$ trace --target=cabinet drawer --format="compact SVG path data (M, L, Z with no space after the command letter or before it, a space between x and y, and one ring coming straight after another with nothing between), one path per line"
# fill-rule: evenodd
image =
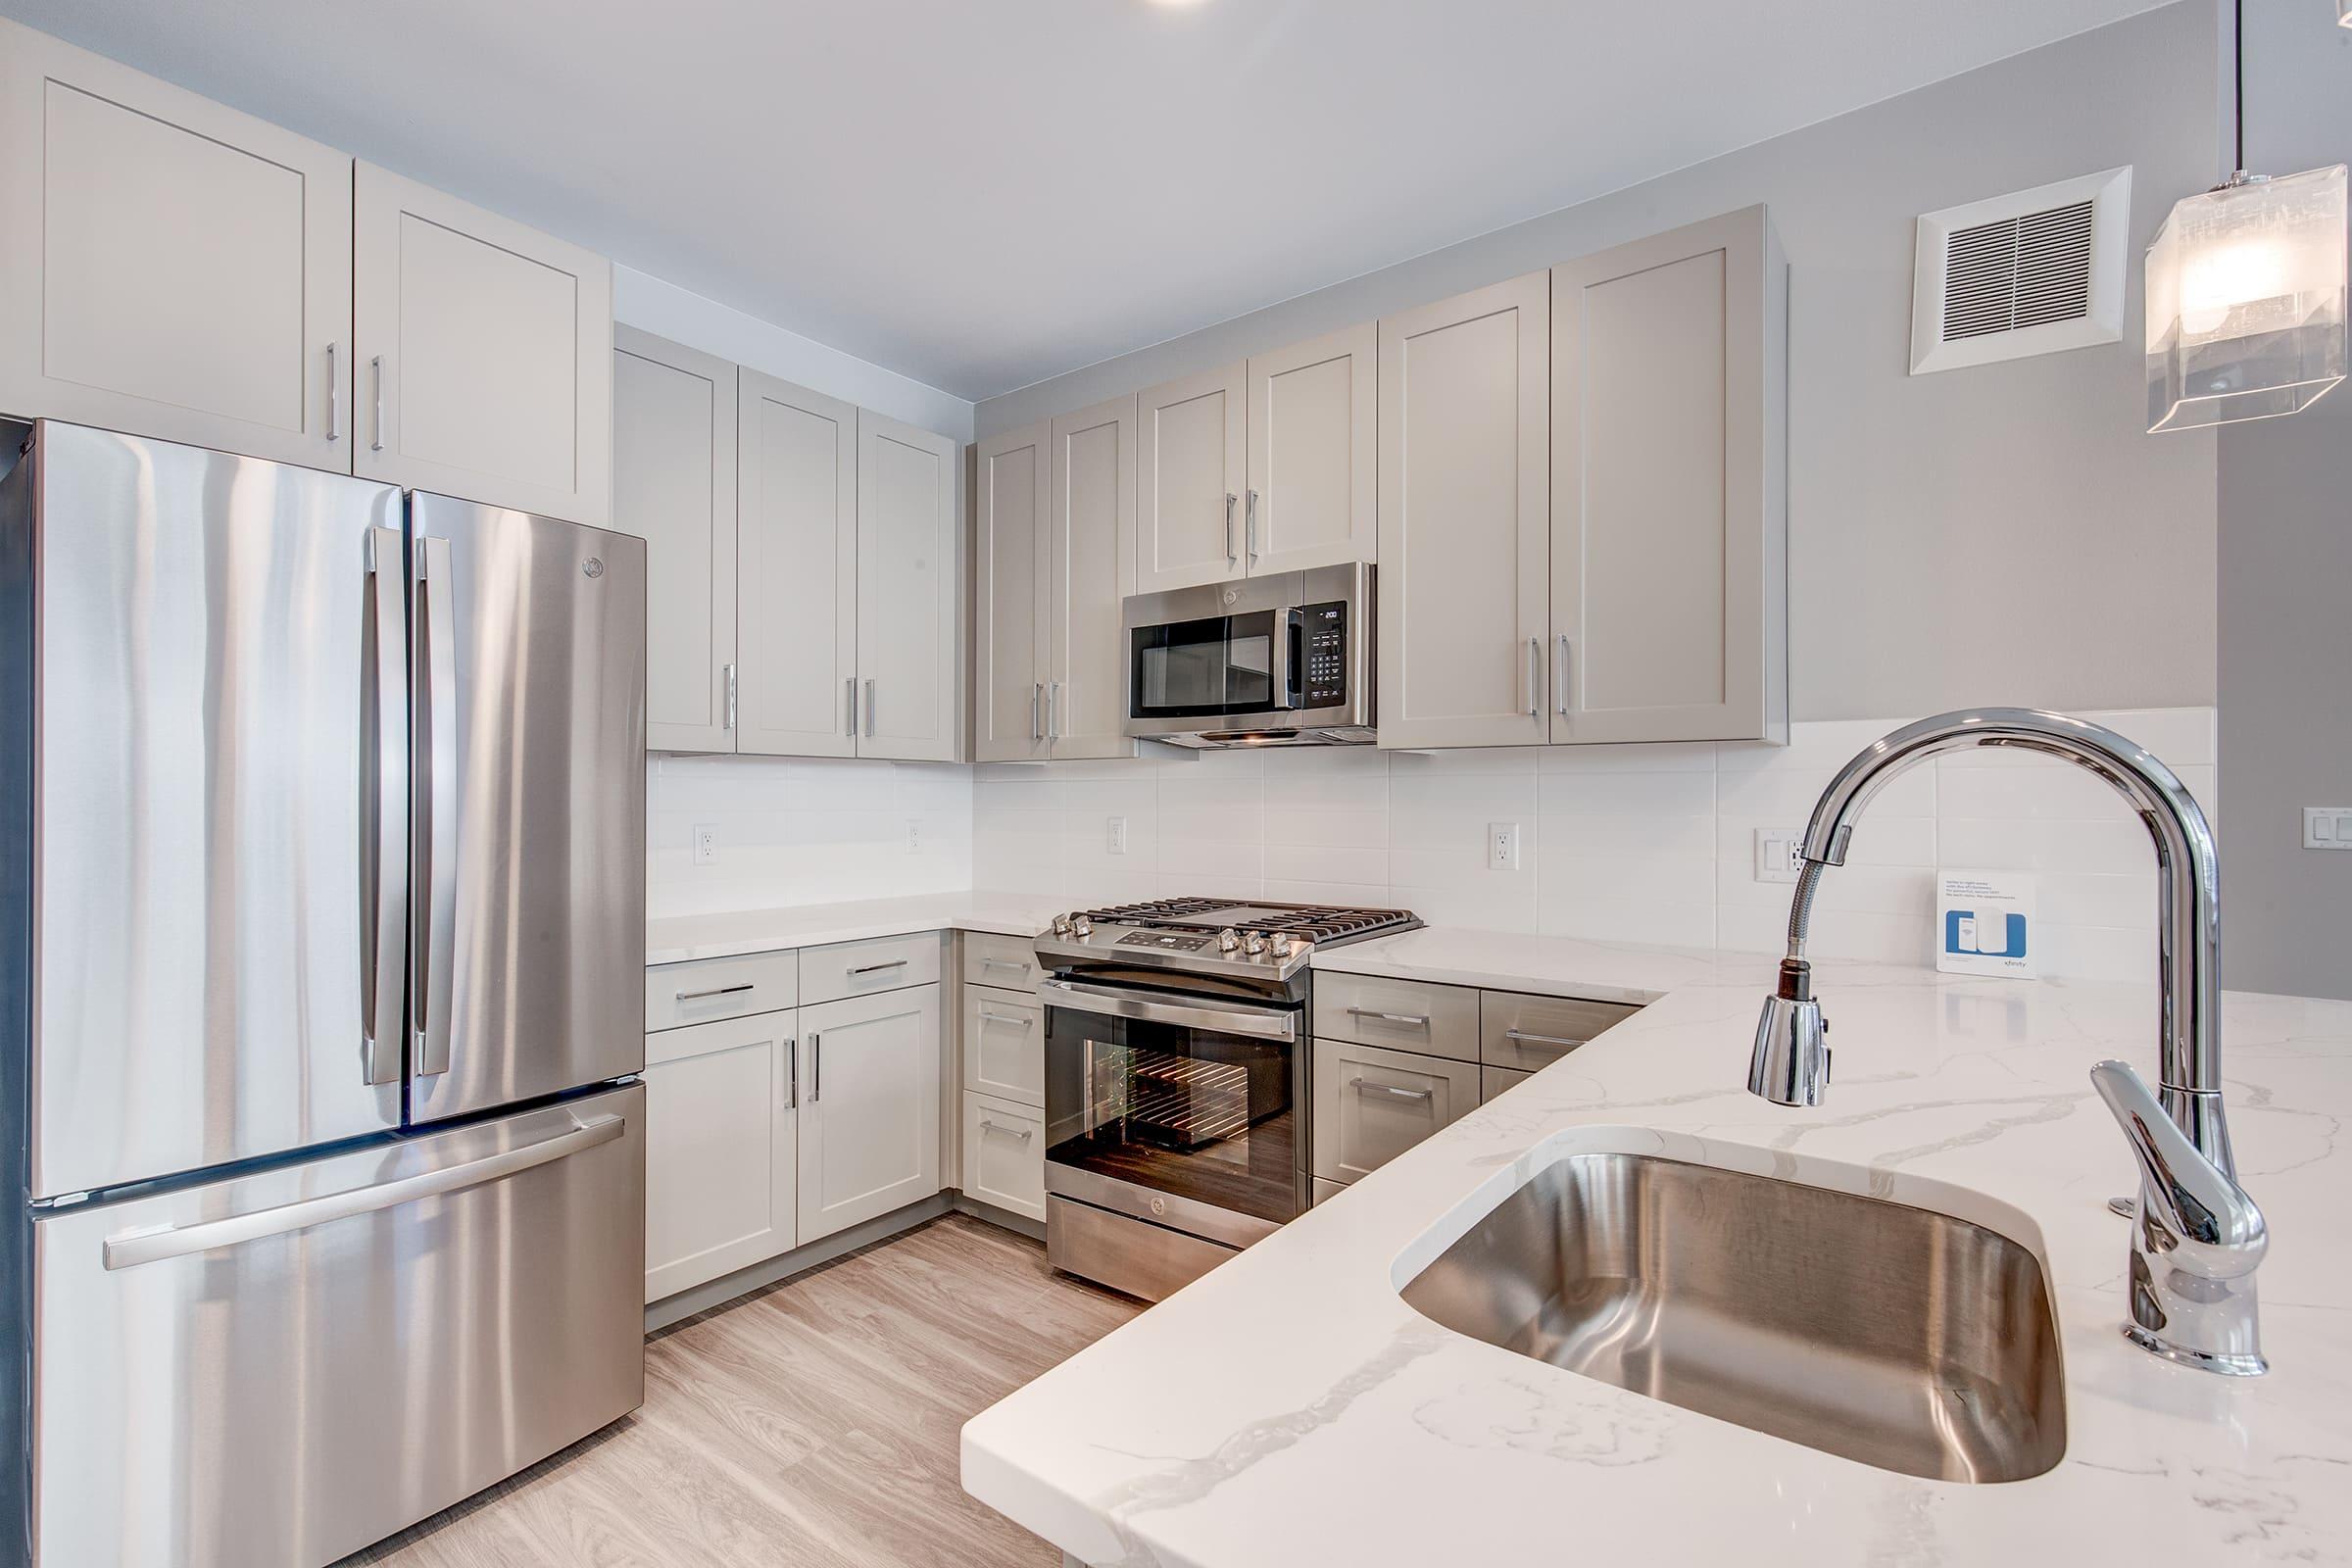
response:
M1478 1061L1479 993L1473 989L1348 974L1317 972L1314 982L1314 1032L1317 1037L1445 1056L1467 1062Z
M1546 1066L1641 1009L1635 1006L1577 999L1533 996L1490 991L1482 994L1482 1037L1480 1060L1487 1065L1531 1071Z
M1038 1108L969 1092L963 1096L963 1193L970 1199L1041 1221L1045 1218L1043 1114Z
M799 974L803 1003L813 1004L937 982L941 977L941 936L934 932L801 950Z
M1043 1004L1027 994L974 986L963 990L961 1036L964 1089L1032 1105L1043 1105L1044 1043Z
M650 1033L721 1019L790 1008L797 1004L799 972L797 953L786 951L654 966L648 970L646 993L646 1030Z
M1534 1076L1532 1072L1494 1066L1483 1066L1480 1070L1480 1102L1484 1104L1492 1102Z
M1033 987L1042 976L1032 939L974 932L962 936L960 976L964 984L1023 990Z
M1320 1038L1314 1042L1312 1174L1323 1180L1342 1183L1354 1181L1473 1109L1479 1099L1479 1069L1474 1064Z

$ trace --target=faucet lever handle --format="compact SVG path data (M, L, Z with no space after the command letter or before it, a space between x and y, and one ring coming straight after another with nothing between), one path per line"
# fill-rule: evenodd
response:
M2267 1227L2259 1207L2238 1184L2210 1160L2173 1120L2133 1068L2111 1058L2091 1068L2092 1083L2123 1129L2141 1170L2142 1226L2158 1222L2177 1244L2168 1250L2173 1264L2207 1279L2233 1279L2252 1273L2267 1250Z

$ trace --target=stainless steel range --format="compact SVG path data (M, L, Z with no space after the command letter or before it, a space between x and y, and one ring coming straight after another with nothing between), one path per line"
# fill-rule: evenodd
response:
M1058 916L1035 946L1045 970L1048 1233L1054 1266L1147 1298L1163 1298L1308 1206L1309 1009L1315 951L1413 929L1423 923L1407 911L1187 897Z

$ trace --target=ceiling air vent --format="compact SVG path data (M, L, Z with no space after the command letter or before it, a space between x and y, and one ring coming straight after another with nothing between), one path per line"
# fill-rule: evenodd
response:
M2131 171L2128 167L1923 216L1918 220L1911 369L1916 374L2120 340Z

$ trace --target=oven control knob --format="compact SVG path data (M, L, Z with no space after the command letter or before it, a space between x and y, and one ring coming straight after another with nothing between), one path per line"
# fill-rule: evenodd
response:
M1294 956L1297 946L1293 936L1288 932L1275 934L1272 944L1273 955L1278 959L1287 959Z
M1267 952L1268 943L1265 933L1258 931L1251 931L1247 934L1244 940L1244 951L1250 956L1261 956Z
M1052 932L1057 938L1068 938L1072 932L1072 918L1066 913L1056 912L1052 919Z
M1216 940L1219 951L1225 954L1231 954L1240 948L1240 937L1235 929L1228 927L1222 929L1217 933Z
M1075 915L1072 920L1072 935L1082 940L1092 937L1093 929L1090 917L1083 912Z

